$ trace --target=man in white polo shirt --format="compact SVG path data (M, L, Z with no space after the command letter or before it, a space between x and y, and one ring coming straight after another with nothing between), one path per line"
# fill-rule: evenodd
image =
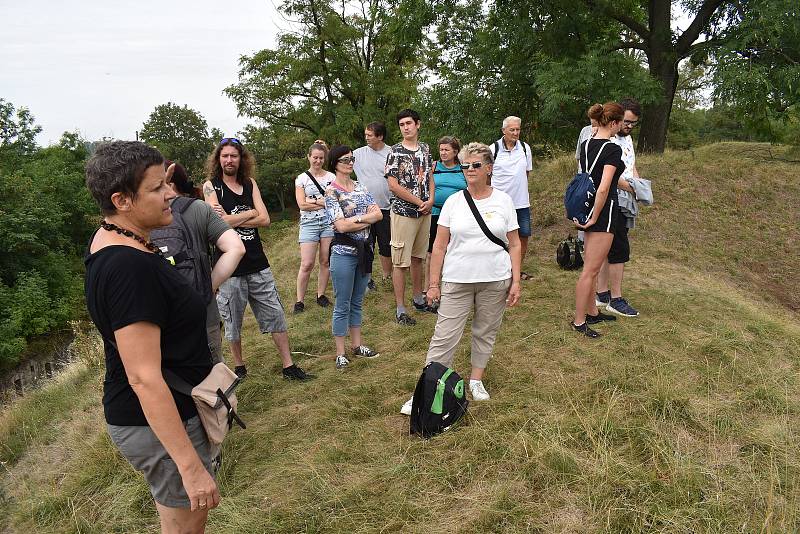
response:
M369 192L382 212L384 218L377 223L373 224L371 229L373 242L373 247L377 239L379 256L383 274L383 285L391 284L392 269L390 237L390 195L389 186L384 174L387 158L390 152L390 148L384 141L387 131L385 125L380 122L372 122L367 125L364 132L367 145L353 151L355 159L354 170L358 180ZM370 280L370 289L376 289L374 281Z
M514 116L504 118L502 125L503 137L494 143L491 148L494 156L494 164L491 180L492 186L504 192L510 196L516 210L519 227L519 235L522 247L521 254L523 263L527 252L528 240L531 235L531 220L528 181L532 168L532 157L530 147L525 143L519 140L521 129L521 118ZM523 281L531 277L523 271L520 276Z

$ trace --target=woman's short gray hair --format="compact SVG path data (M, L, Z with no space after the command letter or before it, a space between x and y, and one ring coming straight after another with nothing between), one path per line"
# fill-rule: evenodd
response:
M493 156L489 147L483 143L477 142L471 142L462 148L459 154L459 161L464 162L467 156L480 155L484 164L493 164Z

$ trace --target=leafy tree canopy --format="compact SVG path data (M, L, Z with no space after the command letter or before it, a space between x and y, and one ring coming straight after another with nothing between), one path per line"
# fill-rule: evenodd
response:
M176 161L185 167L192 178L197 181L201 179L205 160L209 153L214 149L214 145L221 135L216 129L209 132L208 124L201 114L185 105L182 106L169 102L155 108L143 125L140 136L143 141L158 148L166 158Z

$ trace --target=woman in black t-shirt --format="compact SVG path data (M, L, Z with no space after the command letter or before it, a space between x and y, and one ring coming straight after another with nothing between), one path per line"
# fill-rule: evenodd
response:
M193 386L199 384L211 371L211 359L205 331L205 304L199 293L162 257L158 248L148 241L150 230L171 224L170 200L176 197L168 182L172 169L165 172L162 154L142 143L118 141L102 145L86 165L86 184L103 212L104 220L91 240L86 258L85 294L88 310L104 341L106 368L103 399L104 413L112 441L135 468L143 472L156 502L163 532L202 531L209 509L218 505L220 499L212 468L212 450L191 398L169 388L162 377L162 369L169 369Z
M621 157L621 148L609 140L621 129L624 112L618 104L610 102L603 105L595 104L588 111L589 118L598 123L597 133L581 146L581 166L585 171L591 169L591 175L596 191L593 207L586 224L582 225L575 222L576 227L585 232L584 266L576 287L575 317L571 327L590 338L600 337L599 333L588 326L616 318L602 313L597 308L594 297L597 276L609 252L613 238L614 221L620 216L617 198L617 183L625 167Z

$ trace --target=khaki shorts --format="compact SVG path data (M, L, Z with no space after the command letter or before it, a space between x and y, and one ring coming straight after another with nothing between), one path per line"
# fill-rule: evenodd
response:
M428 249L431 218L430 214L417 218L407 217L391 212L391 257L393 266L404 268L410 267L412 257L425 259Z

